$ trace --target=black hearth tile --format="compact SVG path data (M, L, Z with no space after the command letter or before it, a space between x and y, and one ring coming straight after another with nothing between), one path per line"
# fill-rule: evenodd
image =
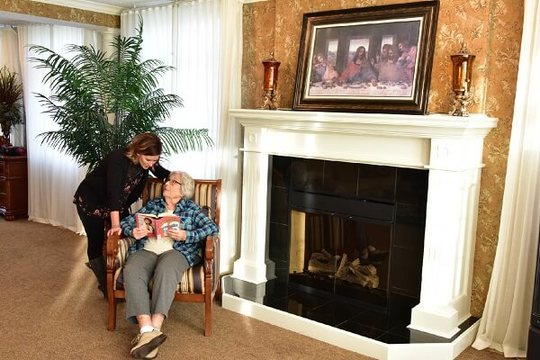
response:
M292 314L303 317L308 318L308 316L313 310L313 309L321 306L329 301L328 298L322 297L312 294L308 294L301 292L293 292L295 293L290 293L286 299L280 299L272 304L272 306L281 310L286 311Z
M357 322L351 321L347 321L336 327L341 329L355 334L373 339L376 339L381 336L385 333L385 331L377 328L364 325Z
M270 300L273 299L277 299L286 298L295 292L288 287L286 282L283 282L278 279L274 279L266 282L266 291L265 298Z
M406 338L410 338L411 330L408 329L408 323L399 323L393 326L392 326L388 332L390 334Z
M324 305L330 301L329 297L321 296L317 294L307 293L299 291L289 295L289 301L298 303L303 305L304 307L312 309Z
M460 331L462 331L466 330L471 326L475 324L479 319L479 318L471 316L459 325Z
M351 320L360 324L370 327L374 327L384 331L388 331L393 325L390 318L386 313L377 311L367 310L352 318Z
M332 326L336 326L354 317L365 310L350 304L346 304L342 302L332 301L319 307L315 308L307 314L307 317L313 320Z
M397 335L387 332L373 339L383 342L387 344L406 344L410 343L410 338Z
M265 296L264 305L265 305L272 308L286 312L288 312L288 301L289 303L288 297L278 298L268 297L267 299Z
M410 342L413 343L449 343L453 340L451 339L441 337L431 334L416 330L412 329L410 331Z

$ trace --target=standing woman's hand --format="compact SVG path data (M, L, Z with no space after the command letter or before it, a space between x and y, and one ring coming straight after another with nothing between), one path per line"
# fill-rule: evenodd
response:
M120 226L118 225L114 226L113 226L107 231L107 235L110 236L114 234L116 234L120 235L122 232L122 230Z
M107 231L107 235L110 236L114 234L116 234L121 235L122 231L121 227L120 226L120 216L119 211L111 211L110 214L110 218L111 228Z

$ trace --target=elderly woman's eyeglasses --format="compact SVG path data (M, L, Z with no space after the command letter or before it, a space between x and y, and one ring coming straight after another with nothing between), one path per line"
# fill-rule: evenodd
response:
M184 185L180 182L176 180L172 179L168 179L168 181L174 184L176 184L181 186Z

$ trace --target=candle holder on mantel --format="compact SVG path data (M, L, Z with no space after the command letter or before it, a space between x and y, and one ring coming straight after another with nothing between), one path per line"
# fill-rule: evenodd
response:
M274 55L272 51L270 54L270 58L262 61L264 68L264 103L261 109L273 110L277 110L277 101L276 92L278 76L278 69L281 63L274 59Z
M472 74L472 66L476 55L469 54L463 45L461 52L455 55L451 55L452 65L452 87L455 95L453 107L449 114L455 116L470 116L467 108L470 102L471 94L470 94Z

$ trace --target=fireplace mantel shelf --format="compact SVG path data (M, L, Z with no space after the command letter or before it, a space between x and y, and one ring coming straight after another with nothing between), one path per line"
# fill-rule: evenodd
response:
M485 135L497 125L497 120L481 114L473 114L468 117L456 117L443 114L421 115L253 110L245 109L229 110L229 115L242 135L237 145L242 154L242 215L240 241L240 258L234 262L233 278L257 285L263 284L275 277L275 264L268 258L267 202L271 192L268 187L269 167L273 155L419 169L429 171L420 301L412 310L410 329L450 339L459 332L459 325L470 318L470 305L479 193ZM377 358L382 348L368 350L364 343L358 348L344 341L341 333L321 338L320 329L316 332L301 326L303 333ZM454 356L434 356L432 349L419 357L417 346L411 352L414 359L453 358L473 341L469 336L460 345L440 350ZM238 298L224 294L224 307L241 312L263 311L263 306L238 303ZM402 347L394 356L389 346L386 359L404 359ZM268 320L285 327L289 320ZM279 319L273 313L271 319Z
M237 117L243 126L261 126L273 128L286 128L290 130L299 130L319 132L324 131L347 133L358 133L373 132L383 134L399 134L403 136L408 136L430 138L436 136L457 136L476 135L485 136L497 123L497 119L491 118L483 114L472 114L467 117L460 117L443 114L417 115L397 114L363 113L317 112L279 110L275 111L248 109L236 109L230 111L231 115Z

